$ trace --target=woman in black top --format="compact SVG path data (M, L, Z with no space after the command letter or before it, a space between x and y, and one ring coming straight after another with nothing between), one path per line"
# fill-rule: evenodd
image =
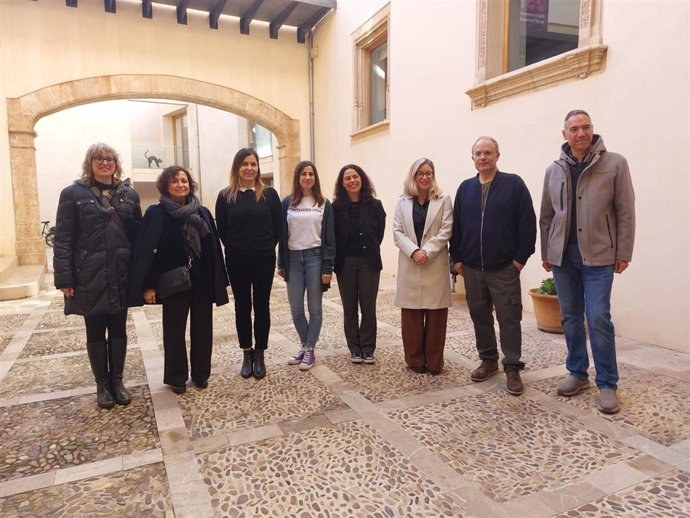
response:
M380 201L375 198L376 194L372 183L361 167L350 163L341 169L336 182L333 201L336 245L335 271L344 313L344 328L347 344L351 354L351 362L373 364L377 330L376 319L376 303L382 266L380 247L384 235L386 214ZM361 323L358 314L358 306L361 311Z
M156 182L160 194L160 203L147 209L137 241L132 267L130 286L130 305L137 306L162 302L163 307L164 383L172 386L172 390L179 395L185 392L189 371L185 338L187 319L191 312L190 346L191 377L197 388L207 388L211 370L213 302L218 306L228 303L226 275L216 228L209 210L200 204L196 196L197 184L185 168L171 165L163 171ZM159 295L164 283L164 273L190 264L191 288L164 296Z
M243 378L254 377L259 380L267 374L263 355L267 348L270 325L270 297L276 262L275 248L280 238L282 230L281 205L277 192L264 184L261 178L258 154L251 149L243 148L237 152L233 160L228 187L219 192L215 212L220 236L225 249L225 259L235 302L235 319L240 347L243 351L244 357L240 373ZM254 348L252 348L252 305L254 310Z
M122 381L127 345L126 327L127 309L126 295L131 251L141 217L139 195L130 187L129 180L120 180L122 172L118 154L113 148L101 142L89 146L82 167L81 178L62 191L59 200L54 248L54 285L63 292L65 299L65 314L84 315L88 355L97 386L97 405L102 408L110 408L116 404L125 405L131 403L131 396L125 388Z

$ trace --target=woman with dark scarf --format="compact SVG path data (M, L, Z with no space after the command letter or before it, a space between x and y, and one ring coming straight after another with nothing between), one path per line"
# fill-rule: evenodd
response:
M170 166L163 171L157 181L157 188L161 194L159 204L149 207L145 213L135 249L130 282L130 306L163 303L164 383L170 385L176 394L185 393L189 372L185 339L187 317L191 312L191 378L197 388L207 388L211 367L212 343L212 310L214 301L218 307L228 302L227 288L228 283L216 228L209 210L201 205L195 195L197 184L186 169L179 166ZM160 296L162 274L186 266L190 266L191 288Z

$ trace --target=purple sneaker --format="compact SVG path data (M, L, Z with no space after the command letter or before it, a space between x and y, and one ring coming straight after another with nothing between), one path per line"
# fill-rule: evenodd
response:
M305 349L302 349L294 355L288 360L288 364L291 365L297 365L301 364L303 359L305 355Z
M310 349L305 351L301 362L299 366L299 369L304 371L308 370L312 368L316 359L314 349Z

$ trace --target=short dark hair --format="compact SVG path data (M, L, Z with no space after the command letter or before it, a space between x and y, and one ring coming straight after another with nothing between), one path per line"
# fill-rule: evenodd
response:
M176 177L180 171L184 172L186 174L190 187L190 193L191 195L195 194L198 188L198 184L192 177L190 172L183 167L177 165L173 165L164 169L157 179L156 186L160 194L168 194L168 186L172 178Z
M572 117L576 116L577 115L584 115L588 117L591 121L591 117L585 110L579 109L576 109L569 111L566 115L564 119L564 124Z
M373 184L368 176L360 166L353 164L348 164L342 167L337 178L334 190L333 204L336 205L342 204L347 202L349 198L346 190L343 185L343 180L345 172L349 169L356 171L361 180L361 184L360 201L365 202L370 202L376 197L376 193Z

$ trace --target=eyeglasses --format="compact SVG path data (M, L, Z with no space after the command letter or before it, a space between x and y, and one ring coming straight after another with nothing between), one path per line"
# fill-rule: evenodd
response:
M433 177L434 172L416 172L415 175L418 178L422 178L426 177L429 178Z
M114 157L106 157L96 156L91 159L100 164L104 162L108 164L114 164L116 160Z

